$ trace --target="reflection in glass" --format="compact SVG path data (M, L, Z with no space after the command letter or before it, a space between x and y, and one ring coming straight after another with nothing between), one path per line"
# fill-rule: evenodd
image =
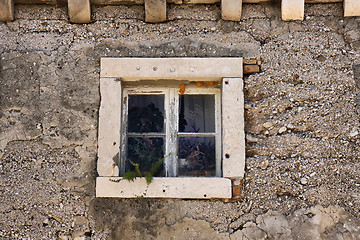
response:
M205 133L215 132L215 95L180 95L179 102L179 132L189 132L196 133L200 132L202 133L207 132Z
M130 162L139 164L139 168L142 173L149 171L159 159L163 158L164 154L164 141L162 137L148 137L150 138L142 137L128 137L127 160L125 166L125 170L126 172L130 171L134 171L134 166ZM164 176L164 171L162 166L154 176Z
M215 176L216 172L215 149L215 137L179 137L179 145L178 176Z
M164 95L129 95L128 104L128 132L139 133L149 132L153 132L162 133L164 129Z

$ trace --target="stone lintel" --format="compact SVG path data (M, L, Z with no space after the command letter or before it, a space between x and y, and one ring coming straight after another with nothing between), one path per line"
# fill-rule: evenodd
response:
M242 5L242 0L222 0L221 3L221 9L222 19L225 20L236 21L240 21L241 17Z
M166 0L145 0L145 21L148 22L153 23L162 22L166 21Z
M303 20L304 18L304 0L282 0L281 8L282 14L282 20L286 21L297 20Z
M70 22L77 23L88 23L92 20L91 19L90 0L68 0L68 11Z
M186 79L196 81L200 80L205 81L218 81L225 77L243 77L242 58L234 58L228 57L226 58L101 58L101 77L121 77L122 81L152 80L161 79L182 80Z
M14 20L14 1L12 0L0 0L0 22L6 21L10 21Z

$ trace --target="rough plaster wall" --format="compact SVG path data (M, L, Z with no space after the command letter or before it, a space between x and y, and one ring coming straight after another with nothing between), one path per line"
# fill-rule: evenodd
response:
M27 237L31 239L91 239L170 239L249 239L359 239L360 173L359 117L360 107L359 87L360 41L360 18L342 18L342 4L306 5L306 19L302 22L281 22L279 5L244 5L242 22L228 22L220 20L219 6L168 6L169 23L147 24L142 21L144 12L142 6L93 7L93 23L84 25L68 24L66 9L49 6L16 6L16 22L0 23L0 154L2 159L0 166L0 236L12 239ZM177 56L241 56L245 58L256 57L262 59L262 73L245 77L247 153L246 177L243 192L243 201L230 203L215 201L148 200L94 199L94 186L96 172L97 124L99 101L99 60L100 56L135 56L154 57Z

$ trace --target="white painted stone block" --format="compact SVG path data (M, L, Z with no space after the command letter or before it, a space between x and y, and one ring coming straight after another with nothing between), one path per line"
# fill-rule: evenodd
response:
M236 21L240 21L241 17L242 5L242 0L222 0L221 3L221 7L222 19L225 20Z
M118 161L119 157L120 137L121 113L121 83L120 79L112 78L100 78L100 88L101 100L99 112L98 146L98 161L97 168L99 176L119 176L119 170Z
M68 11L70 22L77 23L88 23L91 21L91 17L90 0L68 0Z
M3 21L10 21L14 20L14 1L12 0L0 0L0 22Z
M166 21L166 0L145 0L145 21L153 23L162 22Z
M175 177L156 177L148 186L144 178L138 178L133 181L124 180L121 178L98 177L96 184L96 197L110 197L133 198L139 197L152 198L176 198L199 199L210 199L214 198L221 199L227 199L232 197L231 180L225 178L187 177L183 178ZM114 181L122 179L119 183Z
M222 129L223 151L222 155L223 165L223 177L236 178L243 178L245 166L245 144L244 121L244 107L243 84L243 78L224 78L222 84Z
M360 16L360 0L344 0L344 15L345 17L356 16Z
M281 8L282 14L282 20L286 21L297 20L303 20L304 18L304 0L282 0Z
M101 58L101 77L120 77L124 81L130 81L142 79L153 80L160 79L183 80L185 79L192 80L220 81L223 77L240 77L243 75L242 58L150 58Z

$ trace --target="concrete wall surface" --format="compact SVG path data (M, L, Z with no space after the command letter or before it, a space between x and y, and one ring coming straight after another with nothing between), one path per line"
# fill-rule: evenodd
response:
M92 6L91 24L69 24L66 8L47 5L15 5L15 21L0 23L0 239L291 239L360 239L360 121L360 17L343 18L342 3L306 5L304 21L281 22L280 4L244 4L240 22L222 21L220 7L213 5L186 6L168 5L167 18L172 21L156 24L143 22L144 6ZM106 57L239 57L261 59L261 72L244 76L246 151L246 163L245 176L240 200L226 203L218 200L121 199L95 198L98 113L100 100L99 87L100 71L99 58Z

